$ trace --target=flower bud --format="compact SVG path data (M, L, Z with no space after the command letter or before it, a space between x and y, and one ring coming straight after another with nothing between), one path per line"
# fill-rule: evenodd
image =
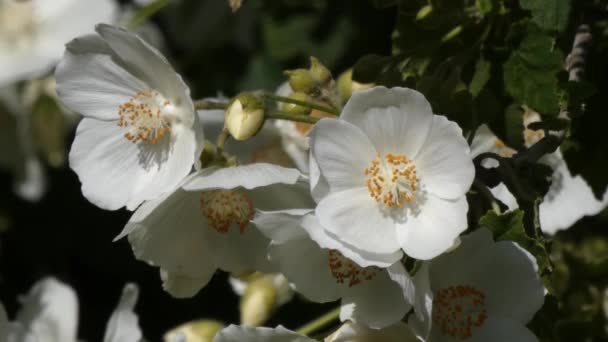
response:
M224 328L224 324L218 321L212 320L198 320L196 321L192 321L181 325L167 332L164 336L164 342L212 342L218 331Z
M312 76L313 80L321 84L325 84L329 82L332 78L331 72L315 57L311 56L310 59L311 66L310 67L310 73Z
M287 77L288 75L288 81L290 86L294 92L301 92L307 94L313 92L316 87L316 83L310 71L305 69L297 69L295 70L289 70L284 72Z
M418 12L416 16L416 20L422 20L427 17L432 13L433 9L434 8L430 5L425 5L427 6L423 6Z
M285 103L281 106L283 111L291 114L305 115L310 114L311 108L291 103ZM313 101L311 97L305 93L299 92L294 92L288 97L295 100L307 102L311 102Z
M264 115L263 102L257 97L254 94L239 94L230 104L226 110L225 115L225 127L234 139L239 140L245 140L255 135L261 127L264 121Z
M241 298L240 305L241 324L255 327L261 325L269 319L274 310L278 295L277 290L271 280L266 277L262 277L249 283Z
M341 99L344 103L352 96L353 92L368 89L375 85L372 83L360 83L352 80L352 76L353 70L349 69L341 74L338 79L337 84L338 82L338 91Z

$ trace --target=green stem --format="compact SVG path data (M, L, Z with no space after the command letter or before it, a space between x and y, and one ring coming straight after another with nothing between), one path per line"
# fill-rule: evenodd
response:
M157 0L150 3L142 8L132 17L127 25L128 29L133 29L137 27L142 23L162 9L166 6L171 2L168 0Z
M265 117L271 119L280 119L305 123L314 124L320 119L315 117L305 115L292 114L273 110L266 110Z
M263 96L268 99L279 102L289 103L322 111L323 112L335 115L339 115L338 111L332 108L325 106L305 101L302 101L286 97L275 95L276 94L265 93Z
M230 134L228 130L224 128L217 138L216 145L218 150L218 154L222 154L226 141L229 139L230 135Z
M500 215L501 213L501 209L499 204L497 203L496 199L485 184L483 184L480 180L476 179L474 179L474 185L480 192L490 203L493 210L496 214Z
M341 307L337 307L321 316L310 322L305 324L297 329L296 328L296 332L303 335L308 335L317 331L323 328L339 318L340 308Z
M205 100L196 100L198 101L194 101L194 103L195 109L200 110L226 109L227 108L229 104L228 103L224 103Z

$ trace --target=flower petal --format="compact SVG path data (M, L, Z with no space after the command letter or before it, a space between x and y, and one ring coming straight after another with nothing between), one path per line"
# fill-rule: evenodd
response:
M316 209L316 214L322 226L341 240L361 250L381 254L389 254L398 251L400 247L397 241L397 236L393 219L382 214L378 205L370 196L367 188L362 187L349 190L331 193L320 202Z
M409 216L406 222L397 226L397 237L402 248L407 255L417 259L424 260L431 259L446 251L454 244L454 240L467 228L467 218L468 204L465 197L463 196L455 200L445 200L431 194L427 194L418 214L414 216Z
M314 127L310 134L311 152L330 187L331 191L338 191L366 185L365 169L369 167L371 162L375 157L377 153L371 142L359 128L343 120L329 119L321 119Z
M340 298L340 288L331 273L329 265L329 258L328 251L320 247L309 238L288 241L282 244L271 244L269 250L269 255L272 262L277 264L281 273L285 275L296 291L300 293L312 301L321 303L334 301Z
M202 170L190 181L184 184L183 188L188 191L194 191L214 189L231 189L239 187L250 189L266 186L279 183L286 184L295 184L298 180L303 179L303 175L296 169L283 167L276 165L265 163L257 163L253 164L223 168L210 168Z
M85 116L105 120L118 120L118 106L126 102L139 91L149 88L144 83L125 70L115 59L112 52L104 41L98 35L90 35L77 38L67 44L65 56L58 65L55 72L57 83L57 91L62 101L67 107Z
M142 333L138 322L138 318L134 311L140 289L134 284L131 283L124 286L118 306L112 314L107 325L103 341L106 342L119 342L140 341L142 338Z
M217 266L224 271L239 274L247 273L256 271L269 272L274 271L267 258L267 251L270 240L265 237L254 225L250 224L244 229L243 233L233 227L227 232L213 234L211 240L216 249Z
M469 189L473 181L475 171L469 151L469 145L462 135L462 131L458 125L443 116L435 115L433 119L432 128L423 146L414 161L421 181L426 190L440 197L447 199L455 199L465 194Z
M346 289L345 293L343 296L340 317L341 321L350 320L356 322L365 324L372 328L377 329L386 327L400 321L411 307L405 300L402 288L395 282L391 280L387 272L383 270L378 270L375 277L370 280L367 280Z
M368 252L357 248L340 240L336 235L324 229L315 215L311 214L304 216L301 220L301 227L307 232L311 239L321 246L322 248L338 250L344 256L353 261L362 267L375 266L385 268L390 266L402 258L403 254L401 250L391 253L385 254Z
M389 153L405 154L409 158L414 158L425 141L431 128L433 114L430 104L422 94L412 89L396 87L388 88L380 86L354 93L345 106L340 118L357 126L368 136L379 153L383 155Z
M260 327L255 328L246 326L231 325L218 332L213 341L216 342L240 342L244 341L253 342L315 342L315 340L303 336L279 326L273 329L272 328Z
M470 339L471 342L485 342L489 341L498 342L510 342L514 341L523 342L537 342L538 338L524 325L519 322L503 318L488 317L481 327L473 330L473 335Z
M303 216L315 210L313 209L290 209L286 210L268 212L258 211L252 222L260 231L274 243L280 244L291 240L305 238L307 237L306 231L300 227L300 222Z
M163 289L176 298L190 298L194 296L204 287L205 287L212 277L214 273L209 273L199 277L192 277L184 274L174 273L161 269L160 273Z

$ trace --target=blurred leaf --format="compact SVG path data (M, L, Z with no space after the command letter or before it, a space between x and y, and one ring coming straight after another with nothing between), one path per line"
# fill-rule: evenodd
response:
M484 87L490 78L491 66L491 62L487 61L482 56L478 61L475 67L475 71L472 79L469 85L469 90L475 99Z
M131 29L135 28L141 24L161 10L166 6L170 4L170 0L154 0L140 9L140 10L136 12L127 25Z
M288 18L288 20L278 21L270 17L264 19L262 27L264 40L271 57L280 61L286 60L307 52L311 46L311 34L318 22L318 18L313 15L299 15Z
M376 82L378 76L384 72L388 66L392 63L394 59L392 57L375 55L365 55L358 60L353 67L353 72L352 79L358 82L363 83L371 83Z
M492 12L494 5L493 0L476 0L476 6L479 12L484 16Z
M371 0L371 2L375 8L382 9L392 7L397 5L399 1L400 0Z
M523 111L520 105L515 104L511 104L505 109L504 118L505 122L505 126L506 140L508 145L516 149L516 150L520 150L524 145L524 138Z
M557 73L562 68L563 54L553 47L553 37L537 33L533 33L526 36L517 49L511 55L503 67L504 81L506 91L519 102L528 106L542 114L558 115L559 105Z
M250 90L256 90L264 88L267 89L272 89L282 82L284 80L281 68L272 58L259 55L252 58L250 62L245 75L239 83L238 89L243 91Z
M570 0L520 0L519 2L522 8L531 11L533 21L540 27L546 30L553 30L562 31L567 27L571 5Z

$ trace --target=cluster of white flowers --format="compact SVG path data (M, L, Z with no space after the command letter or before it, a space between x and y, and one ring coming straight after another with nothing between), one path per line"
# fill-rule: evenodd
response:
M511 241L494 242L490 231L467 223L468 203L466 197L475 175L470 148L457 124L434 112L425 97L413 89L376 87L355 92L336 117L321 118L313 127L294 127L286 139L301 138L307 156L297 169L280 147L279 135L272 125L265 125L254 139L225 145L239 159L225 158L221 150L212 162L205 162L205 137L226 134L212 115L224 116L222 111L206 110L196 112L188 87L160 52L132 33L116 27L100 24L95 33L71 40L56 72L59 99L70 109L83 115L69 155L70 166L79 176L85 198L103 209L114 210L124 207L135 212L117 239L127 236L136 258L159 268L164 289L176 297L191 297L207 284L218 268L236 275L264 272L284 275L293 290L316 303L340 301L339 317L345 324L326 341L378 340L399 341L533 341L537 338L525 327L542 305L545 293L534 256ZM217 333L215 341L308 341L312 339L280 327L276 329L230 326ZM412 277L404 267L404 258L418 259L420 268ZM261 297L256 305L281 305L284 301Z

